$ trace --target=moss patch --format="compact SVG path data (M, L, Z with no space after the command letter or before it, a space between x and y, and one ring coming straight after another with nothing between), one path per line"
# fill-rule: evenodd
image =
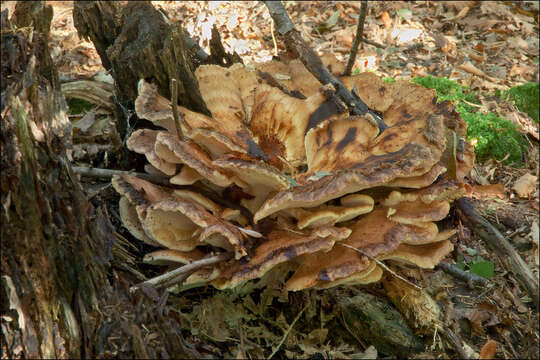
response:
M477 108L468 104L469 103L478 104L479 102L475 95L454 81L445 78L427 77L416 77L410 81L421 85L427 88L435 89L439 101L448 100L452 102L464 120L468 124L467 133L467 137L474 143L476 156L478 161L484 161L492 157L500 161L508 155L505 161L506 164L519 165L522 163L523 153L526 149L526 142L523 136L517 130L516 126L510 121L492 113L480 113Z
M72 98L68 100L68 113L69 115L73 115L82 114L90 110L95 107L95 105L84 100L76 98Z
M539 93L540 85L537 83L530 82L519 86L516 86L508 90L503 93L503 98L513 100L518 108L520 110L526 113L537 123L539 123L539 101L540 103Z

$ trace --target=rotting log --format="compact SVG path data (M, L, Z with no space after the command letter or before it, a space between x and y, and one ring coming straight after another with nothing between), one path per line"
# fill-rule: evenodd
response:
M135 304L128 291L125 275L115 270L113 253L118 253L119 242L104 206L91 203L86 199L81 185L73 174L67 151L71 145L71 126L66 115L67 106L61 91L58 76L52 62L47 44L47 36L53 9L42 2L18 2L11 22L7 18L7 10L2 15L2 68L1 79L3 87L0 132L1 157L0 168L1 210L1 293L2 358L57 358L134 357L185 356L183 349L179 344L180 333L168 334L174 327L169 318L159 318L147 313L144 306ZM133 330L141 324L157 332L156 347L148 346L143 351L138 344L144 343L139 331ZM122 339L120 344L112 341L111 337ZM22 20L16 14L30 15Z
M539 303L539 281L525 262L506 238L492 225L483 217L478 212L467 198L463 197L456 201L456 209L462 220L470 225L473 230L482 238L506 266L524 288L533 301L534 306L538 309Z
M104 108L110 111L114 111L114 104L112 101L112 86L109 84L95 81L85 80L78 80L72 82L62 83L61 89L66 99L72 98L76 98L84 100L88 102Z
M363 291L359 291L355 297L336 297L335 299L339 307L342 314L342 321L344 326L354 337L374 346L378 352L387 355L402 357L407 357L423 350L423 345L420 339L415 335L411 331L407 326L403 317L386 299L375 296Z

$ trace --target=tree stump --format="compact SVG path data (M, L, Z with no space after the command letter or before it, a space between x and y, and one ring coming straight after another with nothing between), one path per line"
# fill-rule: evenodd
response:
M151 305L147 314L140 297L138 305L129 294L124 276L112 267L113 252L119 249L118 237L109 219L106 208L102 206L95 206L86 199L79 182L74 175L69 159L71 143L71 125L66 115L66 105L47 45L47 36L53 9L42 2L19 2L10 23L5 10L2 14L2 63L1 73L2 89L0 140L1 149L0 176L2 275L1 308L2 320L2 358L69 358L115 356L130 357L162 357L169 353L182 357L181 339L170 319L156 315ZM144 343L139 328L142 322L148 328L160 335L144 348L139 345ZM119 339L116 343L107 338L114 335Z

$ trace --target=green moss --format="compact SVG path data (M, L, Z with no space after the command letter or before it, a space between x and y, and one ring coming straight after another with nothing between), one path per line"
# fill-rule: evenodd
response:
M384 77L381 79L387 83L394 83L396 80L392 78L388 77Z
M509 155L506 161L507 164L519 165L522 161L522 154L526 147L526 143L524 138L517 130L515 125L511 122L492 113L487 114L462 112L461 115L468 125L467 137L475 143L475 148L476 156L479 161L484 161L492 157L498 160L503 159L508 153Z
M88 111L96 106L95 105L84 100L76 98L72 98L68 100L68 114L73 115L86 113L84 112Z
M504 92L503 98L513 100L518 108L520 110L528 114L535 122L539 123L539 100L540 102L539 93L540 85L537 83L530 82L519 86L516 86Z
M509 121L492 113L484 114L476 111L479 110L466 102L479 104L479 102L475 95L469 92L468 89L449 79L428 76L424 77L416 77L410 81L421 85L427 88L435 89L439 101L448 100L452 102L464 120L468 124L467 137L475 143L475 148L476 156L479 161L483 161L492 157L498 160L503 159L508 153L509 155L505 162L508 164L519 165L522 161L522 154L526 147L526 143L524 138L517 130L515 125Z

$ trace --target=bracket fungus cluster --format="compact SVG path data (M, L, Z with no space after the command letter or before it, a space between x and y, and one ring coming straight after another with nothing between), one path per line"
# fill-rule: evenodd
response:
M371 115L350 116L330 85L321 85L297 59L287 62L276 61L250 66L235 64L228 68L212 65L201 65L196 71L201 93L212 117L178 106L184 139L178 137L170 102L157 93L157 88L144 80L140 81L135 107L138 116L154 123L154 129L141 129L132 133L127 143L130 150L146 155L148 172L168 178L171 187L159 186L132 176L114 176L112 185L121 196L120 213L124 226L137 238L160 249L146 255L144 261L153 264L184 264L221 252L234 252L230 260L199 269L185 280L186 284L209 283L220 289L233 287L244 281L258 278L278 264L287 263L293 273L286 283L286 289L327 288L341 284L365 284L378 281L382 275L381 261L392 260L413 264L423 268L432 268L454 248L449 239L456 230L443 228L438 222L448 215L450 203L464 193L463 179L472 166L474 155L471 145L465 141L466 126L449 102L438 103L434 91L406 81L386 83L373 73L339 78L373 110L380 114L387 127L381 132ZM340 72L340 64L330 57L323 57L331 72Z

